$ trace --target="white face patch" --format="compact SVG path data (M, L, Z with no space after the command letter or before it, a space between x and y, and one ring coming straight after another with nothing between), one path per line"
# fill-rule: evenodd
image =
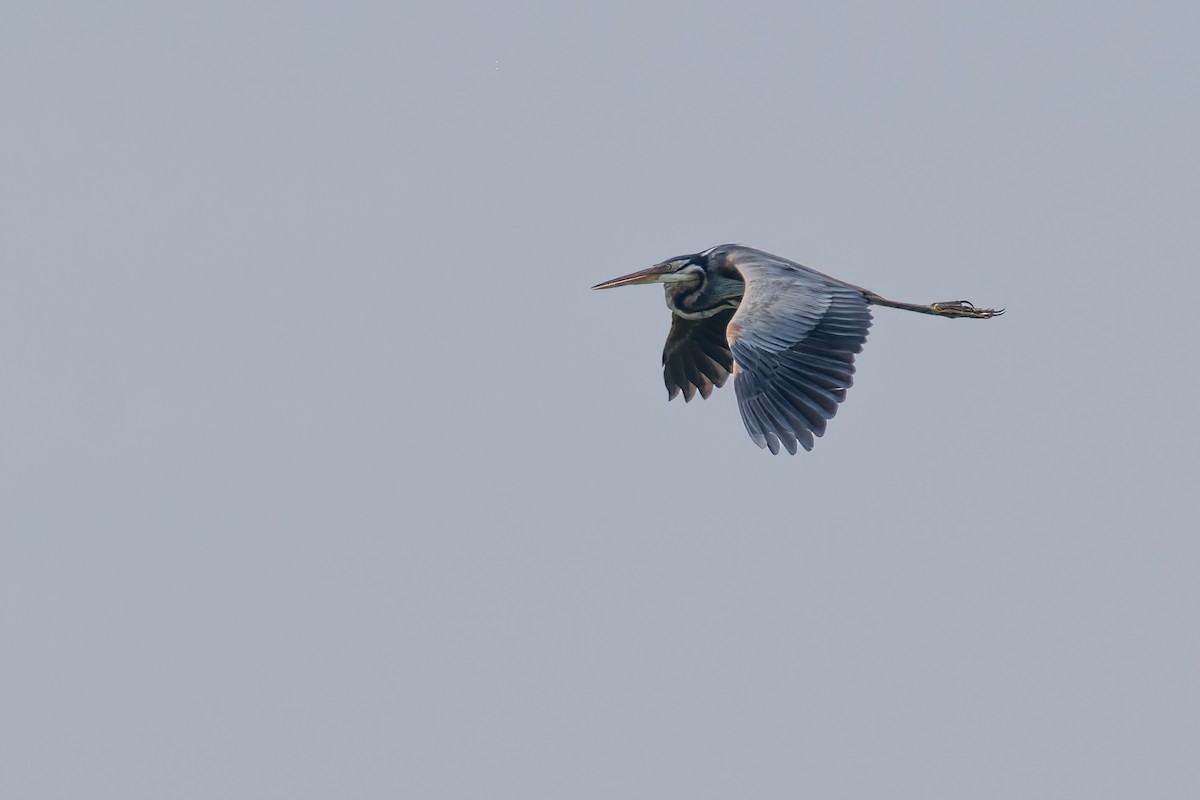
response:
M704 277L703 270L699 265L691 264L676 271L662 274L658 278L658 282L663 283L678 283L695 281ZM674 263L683 263L681 262L671 262Z

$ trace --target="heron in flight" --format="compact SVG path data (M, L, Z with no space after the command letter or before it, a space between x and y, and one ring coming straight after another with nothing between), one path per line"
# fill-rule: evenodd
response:
M815 437L820 437L852 383L855 354L861 352L872 321L869 305L877 305L951 318L988 319L1004 311L979 308L964 300L920 305L897 302L780 257L741 245L725 244L695 254L679 256L649 268L595 285L596 290L636 284L663 283L673 322L663 352L664 377L670 400L682 392L686 403L698 393L705 399L732 374L741 415L752 441L777 455L781 446L793 455L799 446L811 451Z

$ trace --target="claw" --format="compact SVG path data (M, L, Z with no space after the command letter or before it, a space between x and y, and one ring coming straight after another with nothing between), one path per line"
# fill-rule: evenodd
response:
M996 310L991 309L977 308L968 301L964 300L949 301L931 304L930 308L940 315L953 318L975 318L984 319L993 317L1004 313L1004 309Z

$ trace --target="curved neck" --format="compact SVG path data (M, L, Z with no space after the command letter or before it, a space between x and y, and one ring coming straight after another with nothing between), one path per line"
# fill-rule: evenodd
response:
M687 319L702 319L713 316L725 309L738 307L741 297L741 291L716 292L712 290L712 282L702 275L694 282L664 284L666 303L673 313Z

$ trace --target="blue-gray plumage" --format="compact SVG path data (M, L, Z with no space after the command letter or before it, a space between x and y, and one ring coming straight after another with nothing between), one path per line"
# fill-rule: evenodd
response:
M663 353L664 377L670 400L682 392L686 403L698 392L705 399L732 374L743 422L755 443L777 454L781 446L793 455L800 446L811 451L815 437L821 437L852 382L855 355L861 351L871 324L870 304L953 318L990 318L1004 311L976 308L965 300L921 305L896 302L788 260L746 246L726 244L696 254L680 256L641 271L596 285L595 290L642 283L663 283L673 322Z

